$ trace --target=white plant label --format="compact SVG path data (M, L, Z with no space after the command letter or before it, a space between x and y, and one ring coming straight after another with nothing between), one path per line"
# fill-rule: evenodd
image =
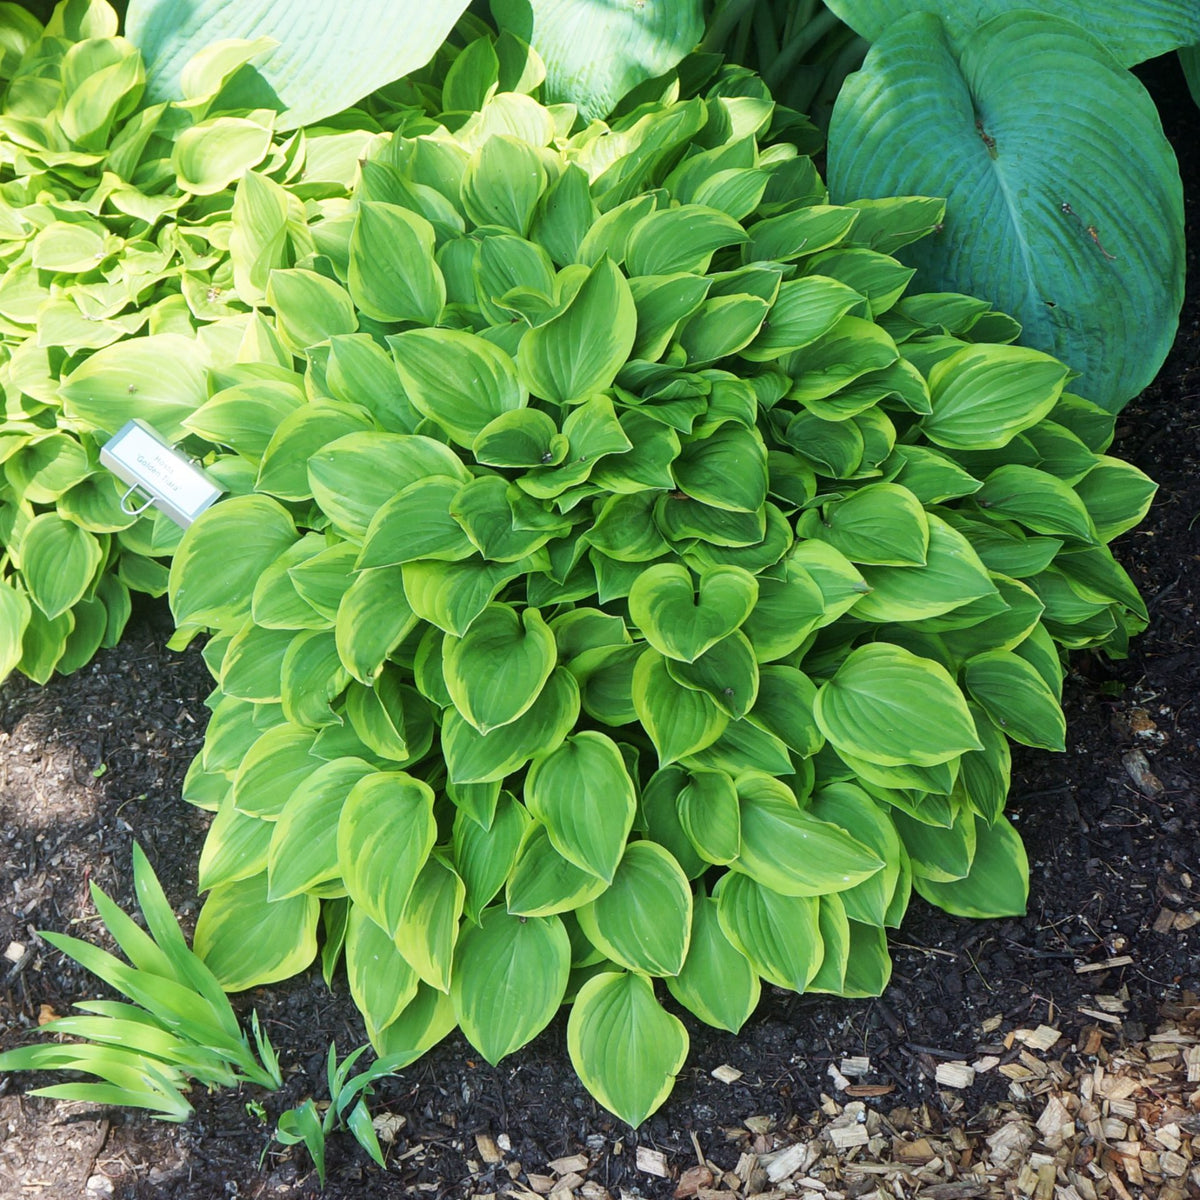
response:
M137 512L152 505L185 528L220 496L222 489L189 459L166 442L148 425L135 419L128 422L101 448L100 462L131 488L123 500L123 506L137 491L147 498L138 506Z

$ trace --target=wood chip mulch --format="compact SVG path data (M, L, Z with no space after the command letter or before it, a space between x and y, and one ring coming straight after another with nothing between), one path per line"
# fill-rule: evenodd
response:
M940 1104L888 1108L887 1097L895 1083L874 1081L869 1058L849 1055L829 1068L830 1085L817 1112L779 1128L773 1118L751 1114L724 1130L727 1146L741 1153L734 1170L720 1168L693 1134L694 1159L686 1162L645 1145L637 1147L636 1165L649 1187L670 1180L677 1200L983 1200L1140 1200L1190 1200L1200 1196L1200 997L1186 991L1179 1002L1162 1006L1158 1030L1132 1045L1121 1043L1122 994L1098 995L1078 1012L1095 1019L1071 1041L1052 1024L1002 1031L999 1016L984 1022L979 1056L971 1061L924 1057L938 1087ZM642 1189L609 1191L599 1177L600 1158L579 1154L542 1164L523 1164L512 1157L509 1137L502 1132L475 1137L479 1170L494 1180L498 1164L513 1182L501 1191L469 1191L472 1200L632 1200ZM1007 1098L972 1108L972 1092L994 1074L1007 1079ZM721 1064L711 1074L729 1083L741 1073Z

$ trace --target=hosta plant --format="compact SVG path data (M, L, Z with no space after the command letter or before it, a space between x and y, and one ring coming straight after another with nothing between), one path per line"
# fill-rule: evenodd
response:
M170 567L178 645L203 630L215 687L204 749L189 771L185 797L215 813L201 861L197 950L227 989L247 989L341 959L377 1051L410 1062L455 1027L492 1063L526 1043L568 1002L567 1046L581 1079L603 1105L635 1125L662 1103L686 1057L688 1035L663 995L720 1028L740 1029L768 985L860 996L879 993L890 974L884 930L900 921L912 890L954 913L982 916L1022 911L1029 873L1017 833L1005 817L1010 742L1063 749L1061 648L1122 647L1146 611L1106 544L1141 519L1154 485L1106 451L1113 418L1069 390L1070 368L1012 342L1019 326L984 303L959 294L906 295L910 274L891 254L941 223L940 202L912 197L831 205L812 162L784 137L794 123L744 72L722 72L696 97L672 82L612 123L576 124L574 110L537 101L538 76L485 35L412 85L429 123L364 141L349 201L309 213L310 251L280 251L299 187L250 170L236 184L231 233L232 295L250 310L234 364L210 371L182 424L229 454L218 463L232 493L188 529Z

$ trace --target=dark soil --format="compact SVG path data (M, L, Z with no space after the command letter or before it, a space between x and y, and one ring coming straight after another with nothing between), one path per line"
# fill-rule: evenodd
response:
M951 918L916 900L893 946L895 976L883 999L870 1002L799 996L767 989L758 1013L737 1038L686 1019L693 1044L669 1103L636 1134L596 1106L566 1060L563 1020L493 1069L456 1034L378 1091L373 1107L405 1118L382 1173L342 1134L329 1143L330 1198L503 1193L513 1180L505 1165L483 1162L476 1134L512 1144L505 1160L537 1173L562 1155L588 1154L589 1177L616 1195L668 1196L675 1184L635 1170L638 1143L662 1150L676 1170L695 1161L693 1134L709 1158L731 1168L745 1145L745 1119L761 1115L783 1130L807 1117L834 1085L826 1070L847 1055L869 1055L872 1083L895 1085L879 1106L927 1104L930 1120L965 1102L967 1118L1006 1095L1008 1081L994 1071L954 1100L933 1082L936 1061L998 1050L1008 1029L1047 1022L1072 1039L1109 1005L1105 1031L1135 1040L1154 1022L1160 1003L1200 989L1200 715L1198 708L1200 553L1193 527L1200 512L1200 322L1198 118L1172 57L1145 69L1183 167L1189 210L1189 292L1176 345L1159 378L1121 419L1115 452L1155 477L1161 488L1146 524L1120 541L1118 554L1148 600L1153 623L1124 662L1081 655L1067 684L1069 743L1065 756L1023 751L1015 761L1012 809L1030 852L1032 883L1027 917L981 923ZM37 938L36 929L66 930L94 939L103 935L86 889L92 878L127 908L132 905L131 845L142 844L186 926L196 912L196 865L208 817L177 800L182 776L202 737L209 679L198 654L164 650L170 622L159 606L142 612L124 643L76 675L39 689L14 678L0 697L0 951L14 941L29 951L16 961L0 960L0 1010L5 1046L27 1042L40 1017L95 992L95 980ZM345 989L331 993L312 975L248 996L281 1054L288 1082L280 1094L193 1094L197 1115L185 1126L163 1125L126 1111L22 1097L26 1077L0 1081L0 1196L210 1198L318 1195L317 1181L305 1154L267 1147L275 1115L311 1094L323 1099L323 1060L331 1039L345 1052L366 1039ZM1078 969L1126 954L1131 965L1081 973ZM731 1085L709 1074L724 1063L745 1073ZM247 1100L262 1103L270 1124L248 1111Z

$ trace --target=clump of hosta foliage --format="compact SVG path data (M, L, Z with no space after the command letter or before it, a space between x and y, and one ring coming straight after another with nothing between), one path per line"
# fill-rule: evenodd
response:
M0 384L4 401L0 454L0 680L16 668L40 682L79 667L119 638L130 612L130 592L165 593L168 559L179 539L180 529L159 513L133 517L120 502L126 487L98 465L98 447L130 417L147 417L172 441L188 436L183 419L215 390L255 330L253 286L235 273L230 251L235 183L250 168L290 186L286 227L279 232L288 253L302 256L316 251L308 225L330 206L341 210L363 147L379 130L416 112L381 95L345 125L274 134L275 110L254 107L256 77L246 61L263 48L253 43L226 43L195 59L184 76L185 101L144 105L145 70L138 49L118 34L118 15L104 0L62 0L46 27L15 4L0 5L0 315ZM214 463L213 474L234 489L247 478L236 459ZM213 448L192 436L185 447L201 455Z
M214 195L209 237L228 250L218 312L98 350L65 377L68 418L110 431L131 415L191 434L230 493L187 531L170 568L179 644L209 629L204 654L218 682L205 746L188 776L186 798L216 812L201 862L196 950L227 989L251 988L304 970L319 952L328 978L341 958L377 1051L411 1061L456 1026L493 1063L528 1041L569 1001L568 1050L583 1081L605 1107L636 1124L663 1102L687 1054L685 1027L661 1005L662 988L703 1021L736 1031L754 1010L762 984L863 996L880 992L890 973L884 929L900 922L912 889L953 912L986 916L1024 908L1028 866L1003 809L1009 781L1009 741L1062 749L1060 646L1121 648L1146 612L1105 543L1141 519L1153 485L1105 452L1113 418L1066 390L1068 367L1011 343L1020 329L981 301L958 295L904 296L911 275L889 253L936 228L942 205L919 197L832 206L811 160L785 139L808 131L741 70L642 90L621 117L580 127L570 106L539 104L540 63L514 39L481 34L391 95L388 131L359 109L343 115L329 145L238 169Z

